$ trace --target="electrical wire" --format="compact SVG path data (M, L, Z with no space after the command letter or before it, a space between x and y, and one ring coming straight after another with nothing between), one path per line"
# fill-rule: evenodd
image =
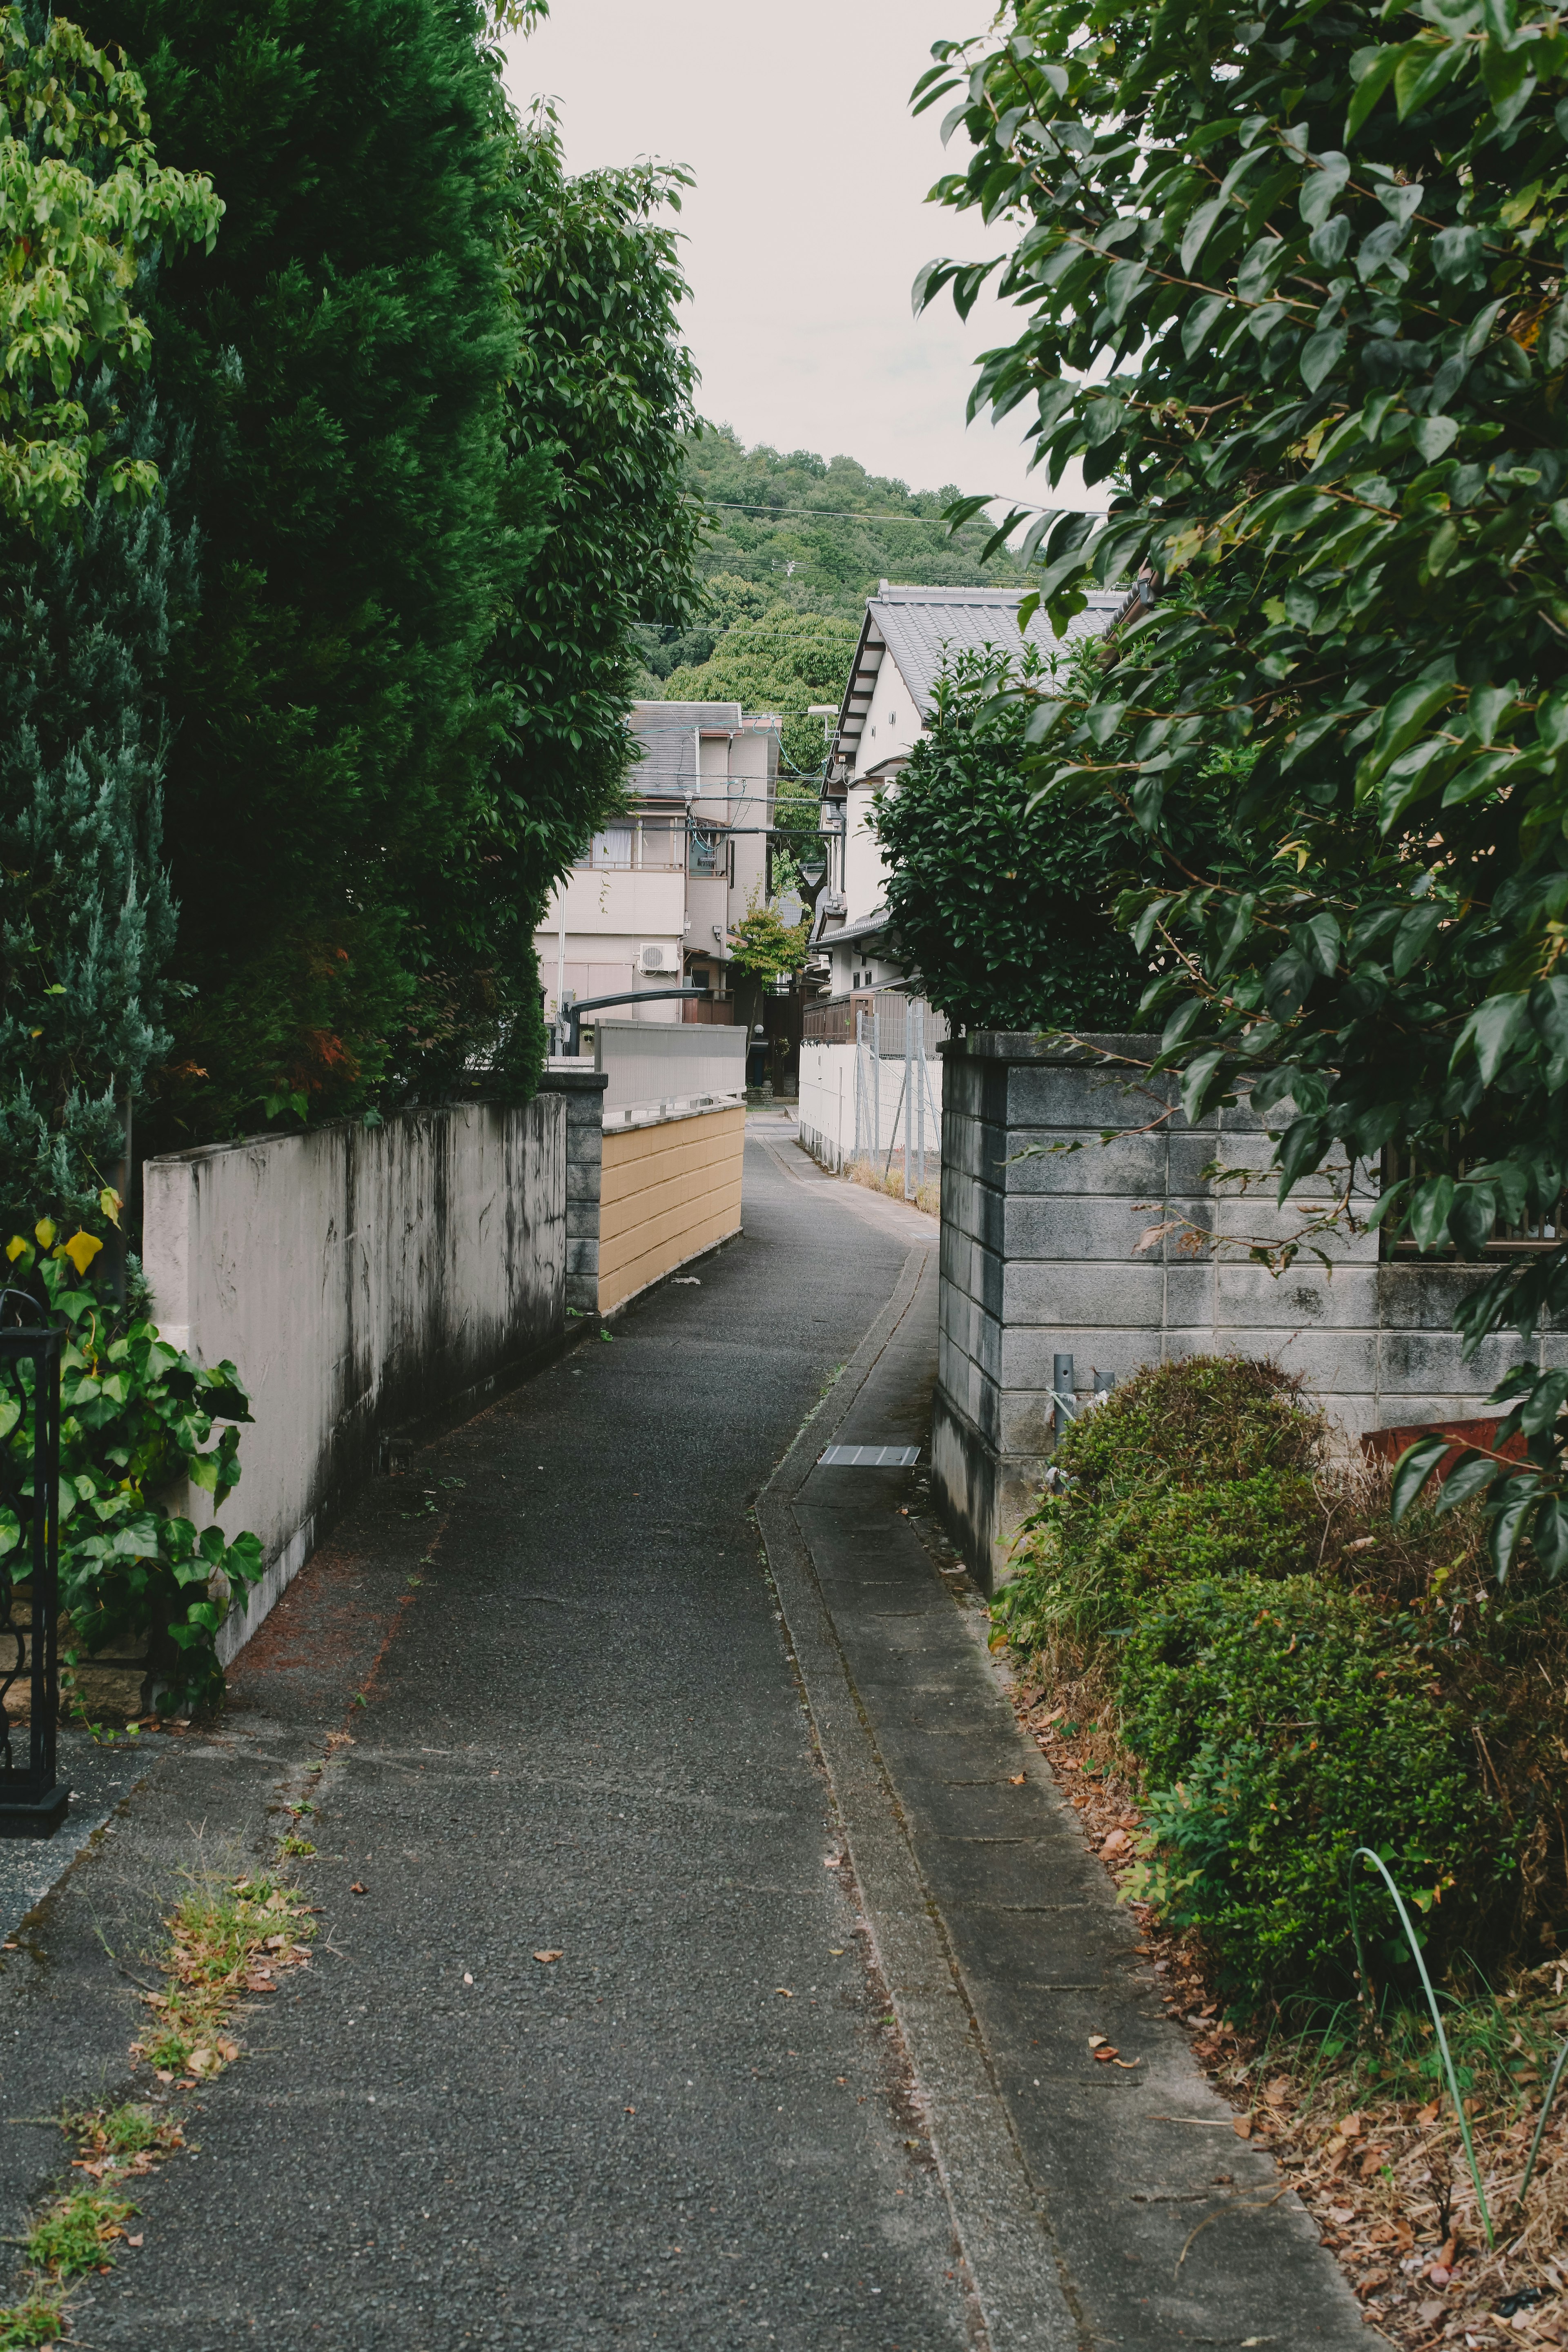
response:
M701 504L718 510L733 510L765 516L797 516L822 519L844 519L866 521L897 521L942 525L943 517L865 510L842 510L799 507L785 508L766 504L711 499L698 493ZM1050 509L1057 514L1106 516L1110 509L1060 507ZM977 517L959 527L961 530L989 530L993 526ZM999 496L994 503L1004 503Z

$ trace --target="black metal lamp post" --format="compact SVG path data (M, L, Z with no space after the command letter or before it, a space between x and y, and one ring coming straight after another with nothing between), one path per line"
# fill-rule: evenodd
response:
M22 1543L0 1561L0 1837L50 1836L63 1821L70 1794L56 1780L59 1703L58 1647L59 1443L62 1331L42 1328L0 1328L0 1378L19 1398L25 1413L29 1402L21 1367L32 1364L33 1454L32 1503L19 1494L15 1499L24 1529ZM7 1701L18 1685L28 1690L29 1718L26 1735L9 1714ZM16 1752L26 1737L26 1762Z

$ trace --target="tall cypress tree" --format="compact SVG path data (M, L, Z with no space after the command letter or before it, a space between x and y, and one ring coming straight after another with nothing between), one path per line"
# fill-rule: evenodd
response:
M156 697L173 602L191 599L193 533L174 529L162 497L133 509L104 489L77 524L35 542L16 531L0 552L0 863L6 877L0 915L0 1240L45 1213L105 1230L99 1196L114 1183L128 1109L166 1047L163 975L174 936L174 912L162 856L163 727ZM154 400L143 394L122 437L131 455L148 462L162 455Z
M474 11L437 0L94 0L90 28L139 58L166 160L215 173L228 209L213 258L165 268L153 316L158 384L195 428L185 499L201 520L203 595L171 656L167 845L182 917L174 969L183 986L159 1116L163 1140L187 1140L353 1109L417 1079L448 1013L420 896L473 831L498 719L493 698L477 687L478 661L522 545L508 511L500 393L516 345L500 264L507 121L495 61L480 48Z

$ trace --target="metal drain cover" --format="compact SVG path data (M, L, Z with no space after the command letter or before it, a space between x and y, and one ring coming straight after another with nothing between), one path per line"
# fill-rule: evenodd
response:
M818 1458L818 1466L859 1467L907 1467L914 1465L919 1460L920 1448L916 1446L837 1444L828 1447Z

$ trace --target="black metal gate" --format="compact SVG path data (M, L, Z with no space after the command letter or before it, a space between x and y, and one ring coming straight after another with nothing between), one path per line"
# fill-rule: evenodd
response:
M68 1790L56 1784L59 1703L58 1652L60 1387L63 1333L55 1329L0 1328L0 1401L18 1408L22 1427L31 1423L30 1462L5 1481L5 1499L20 1521L21 1539L0 1560L0 1837L48 1836L59 1826L67 1809ZM24 1694L27 1704L25 1727L13 1710Z

